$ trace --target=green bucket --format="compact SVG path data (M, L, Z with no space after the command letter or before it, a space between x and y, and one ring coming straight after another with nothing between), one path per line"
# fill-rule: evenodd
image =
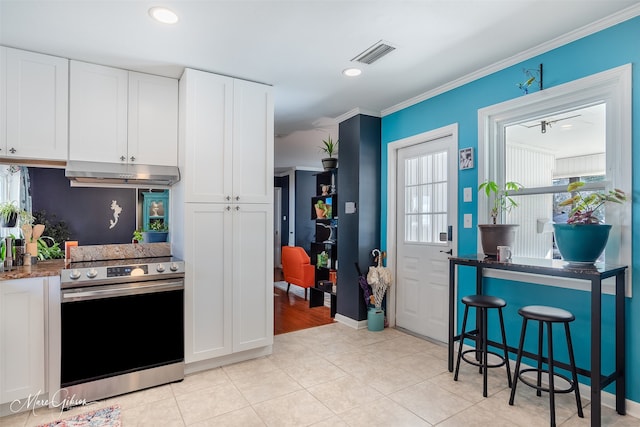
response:
M382 331L384 328L384 310L380 309L373 308L369 308L368 311L367 322L367 326L369 331Z

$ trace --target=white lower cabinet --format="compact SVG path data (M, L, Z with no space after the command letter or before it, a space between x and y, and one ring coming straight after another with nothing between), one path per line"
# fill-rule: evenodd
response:
M192 363L271 345L273 341L273 273L272 269L273 247L271 240L272 206L267 204L241 204L185 203L184 257L186 261L185 314L185 363Z
M46 340L45 333L45 309L47 286L47 278L29 278L31 279L8 280L0 282L0 404L37 395L41 396L46 392L45 369Z

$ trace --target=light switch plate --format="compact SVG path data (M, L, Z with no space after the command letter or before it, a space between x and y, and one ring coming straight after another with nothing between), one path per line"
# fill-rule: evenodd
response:
M464 214L464 228L472 228L472 214Z
M463 201L466 202L472 202L472 188L470 187L465 187L463 191Z

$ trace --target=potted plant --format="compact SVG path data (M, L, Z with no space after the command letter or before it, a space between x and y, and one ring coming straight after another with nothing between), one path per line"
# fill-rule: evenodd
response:
M16 201L7 201L0 203L0 227L16 227L18 223L18 219L20 224L29 224L33 221L33 217L30 213L25 210L19 209Z
M624 203L627 199L626 194L621 190L617 189L606 191L596 191L585 194L579 190L584 186L584 182L577 181L569 184L566 190L573 195L559 204L561 206L572 206L567 223L563 224L553 224L556 244L563 259L571 263L591 264L596 261L605 248L612 225L604 224L598 215L600 210L608 203Z
M478 191L485 194L490 201L493 197L493 203L490 212L492 220L492 224L479 224L478 227L480 231L483 253L488 256L497 256L497 246L513 246L517 224L498 224L498 218L501 214L510 212L513 208L518 206L517 202L511 197L512 193L520 190L524 186L515 182L506 182L502 188L494 181L489 180L479 184Z
M139 229L135 229L132 235L132 243L141 243L144 239L142 232L143 231Z
M168 229L165 225L163 219L154 219L149 222L149 230L144 231L140 234L142 234L142 240L147 243L166 242L168 234Z
M328 156L327 158L323 158L322 161L323 166L326 171L331 170L336 168L338 163L338 159L333 157L333 155L337 150L337 148L339 141L337 140L334 142L331 137L329 134L327 139L322 141L324 145L320 147L321 151L327 154Z
M5 227L15 227L17 222L19 211L20 211L15 201L6 201L1 203L0 204L0 226Z

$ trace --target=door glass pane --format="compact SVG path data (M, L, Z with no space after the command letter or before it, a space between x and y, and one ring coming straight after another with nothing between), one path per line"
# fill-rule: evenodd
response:
M420 243L439 243L439 233L446 231L447 193L447 152L443 151L405 160L405 210L404 214L405 220L405 241Z

